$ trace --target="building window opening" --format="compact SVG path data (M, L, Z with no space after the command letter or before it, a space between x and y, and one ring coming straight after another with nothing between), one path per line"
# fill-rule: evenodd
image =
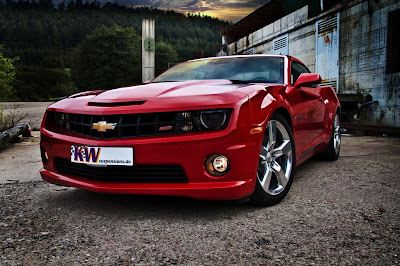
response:
M387 64L386 73L396 73L400 72L400 63L399 65L400 57L400 34L398 34L398 30L400 27L400 9L388 13L388 17L387 40Z

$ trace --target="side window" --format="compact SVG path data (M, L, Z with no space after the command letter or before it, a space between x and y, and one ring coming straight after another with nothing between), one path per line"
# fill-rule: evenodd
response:
M299 77L302 73L311 73L308 69L307 67L300 63L296 61L292 61L291 66L291 84L295 84L295 83Z

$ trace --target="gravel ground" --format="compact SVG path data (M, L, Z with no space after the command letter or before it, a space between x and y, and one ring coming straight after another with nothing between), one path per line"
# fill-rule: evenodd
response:
M105 264L109 265L124 264L278 264L305 265L316 264L323 265L328 264L391 265L400 263L400 189L399 185L400 169L400 139L369 137L344 137L341 157L335 162L309 161L298 167L292 188L285 200L278 205L266 208L255 207L248 203L239 203L220 201L201 201L177 197L142 196L99 194L71 188L65 188L38 181L0 184L0 264Z

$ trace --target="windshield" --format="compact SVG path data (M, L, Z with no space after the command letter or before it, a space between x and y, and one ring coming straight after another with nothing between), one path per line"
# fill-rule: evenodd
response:
M254 83L258 82L263 83L276 83L283 84L283 69L284 61L283 57L261 57L243 57L221 58L217 58L202 60L186 62L179 64L168 70L153 80L152 82L164 82L194 80L217 79L227 79L233 81L238 81Z

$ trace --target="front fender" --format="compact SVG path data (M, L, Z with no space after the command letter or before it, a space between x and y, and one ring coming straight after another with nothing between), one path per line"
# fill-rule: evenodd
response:
M293 124L292 117L292 110L290 101L295 99L291 99L291 95L288 95L285 91L285 86L273 86L275 87L270 87L264 90L261 90L250 98L252 114L252 127L265 127L270 118L278 109L283 108L289 113L291 121L287 121L291 124Z

